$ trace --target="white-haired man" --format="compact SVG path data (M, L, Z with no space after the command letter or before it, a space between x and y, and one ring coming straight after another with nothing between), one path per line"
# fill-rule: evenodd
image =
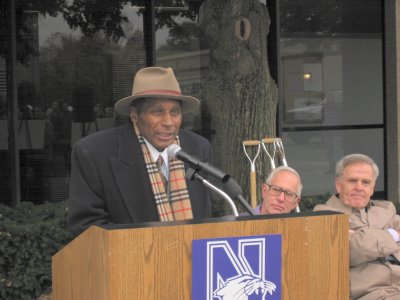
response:
M400 216L396 214L396 210L392 202L371 200L379 170L375 162L368 156L361 154L350 154L339 160L336 166L336 178L335 182L337 194L330 197L325 204L317 205L314 209L315 211L326 210L338 211L349 215L350 234L349 238L350 246L350 298L366 300L391 299L400 299L400 267L398 259L400 255L399 235L400 231Z
M280 166L272 171L268 177L265 183L262 184L262 192L263 202L255 210L257 214L270 214L289 213L297 206L301 198L302 185L300 177L296 170L290 167L284 166Z

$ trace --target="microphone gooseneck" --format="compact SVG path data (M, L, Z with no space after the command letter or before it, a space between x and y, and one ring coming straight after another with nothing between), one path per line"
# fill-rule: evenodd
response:
M225 183L223 183L222 187L225 192L231 197L234 199L237 199L250 215L255 215L254 211L252 208L244 198L243 195L243 191L241 187L239 185L233 178L229 178L229 180Z

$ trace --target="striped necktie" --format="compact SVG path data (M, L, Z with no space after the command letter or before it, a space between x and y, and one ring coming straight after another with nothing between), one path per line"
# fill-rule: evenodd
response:
M157 167L162 179L164 187L166 188L167 186L167 182L164 174L162 170L162 165L164 164L164 160L162 156L160 154L156 162Z

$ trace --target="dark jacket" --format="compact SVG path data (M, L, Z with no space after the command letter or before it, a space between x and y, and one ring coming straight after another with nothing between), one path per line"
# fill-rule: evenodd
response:
M159 221L153 195L142 152L132 124L128 124L90 135L78 141L74 146L71 159L72 167L68 204L68 224L72 233L77 235L93 224L126 224ZM194 219L201 219L210 217L211 193L200 181L186 181L191 201ZM206 139L192 132L181 130L179 134L182 150L194 156L203 161L212 161L212 152L210 144Z

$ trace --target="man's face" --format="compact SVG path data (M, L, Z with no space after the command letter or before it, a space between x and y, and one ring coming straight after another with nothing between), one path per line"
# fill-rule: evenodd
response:
M182 120L181 109L181 104L178 100L160 99L149 99L144 102L141 112L137 113L134 109L130 114L131 120L136 123L143 137L153 145L157 150L162 151L171 144L172 144L180 128Z
M296 207L300 199L298 196L293 202L291 202L285 198L285 193L283 192L276 196L272 189L275 187L270 188L266 183L263 183L262 188L263 204L262 202L261 213L264 214L269 214L288 213ZM296 175L289 171L283 170L277 173L276 173L269 184L273 186L278 187L286 191L289 191L295 194L297 194L299 186L299 181Z
M340 200L345 204L351 207L360 209L366 207L374 191L375 182L373 170L371 166L366 163L361 162L346 166L343 171L343 175L336 179L336 189L339 194Z

